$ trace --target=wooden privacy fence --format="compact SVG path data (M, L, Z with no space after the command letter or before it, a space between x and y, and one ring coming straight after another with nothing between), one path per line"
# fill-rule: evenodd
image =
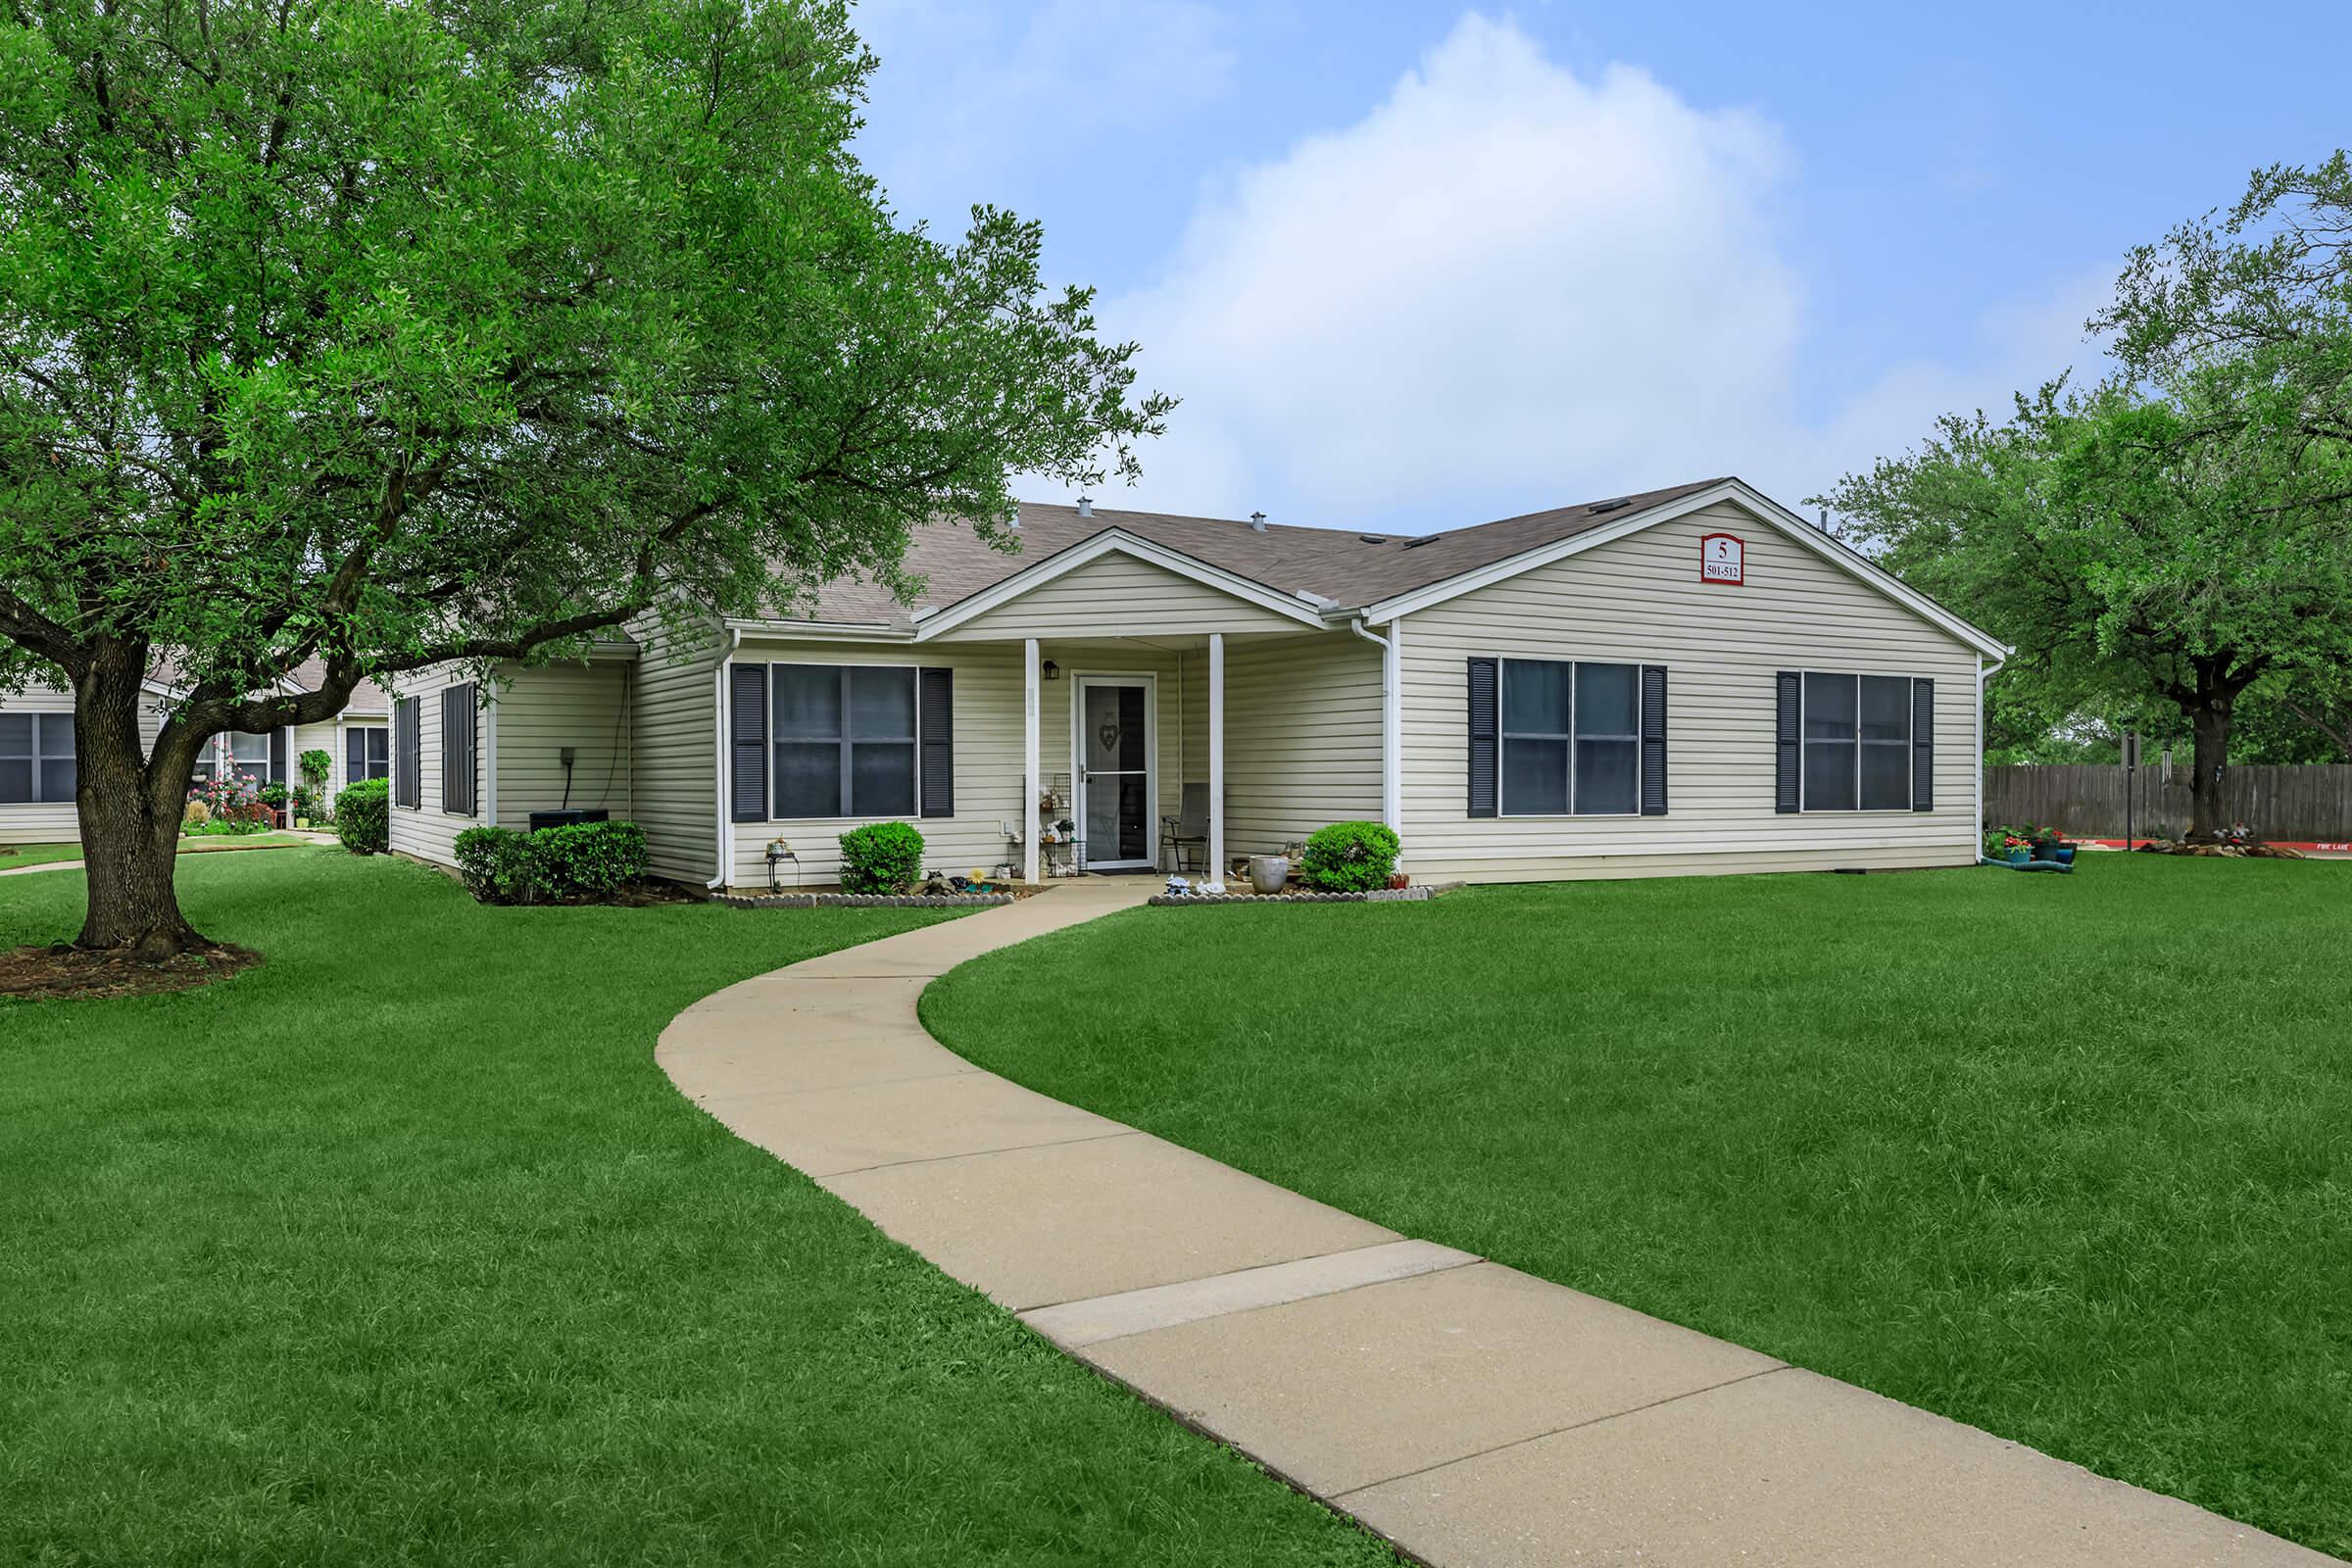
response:
M2078 838L2120 837L2126 832L2125 770L2119 765L1995 765L1986 769L1984 809L1987 825L2029 822L2055 826ZM2243 822L2264 838L2281 841L2352 841L2352 764L2284 765L2251 764L2231 766L2224 776L2230 820ZM2140 767L2133 786L2132 829L2143 837L2158 829L2175 835L2186 829L2191 809L2190 770L2184 761L2168 769L2161 765Z

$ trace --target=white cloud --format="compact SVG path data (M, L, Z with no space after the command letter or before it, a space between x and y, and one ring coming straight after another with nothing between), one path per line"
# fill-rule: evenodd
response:
M2083 302L2071 297L1984 325L1978 364L1899 366L1825 419L1797 416L1794 370L1806 346L1806 285L1787 253L1778 207L1792 162L1775 127L1745 111L1696 109L1643 71L1613 65L1589 80L1553 63L1512 24L1468 16L1354 125L1304 140L1203 198L1171 264L1152 286L1103 304L1105 329L1143 342L1141 384L1182 396L1168 437L1146 448L1144 485L1109 502L1235 515L1260 506L1284 521L1443 526L1717 472L1740 472L1789 501L1919 434L1942 408L1997 399L2070 358L2047 359L2054 319L2080 320Z

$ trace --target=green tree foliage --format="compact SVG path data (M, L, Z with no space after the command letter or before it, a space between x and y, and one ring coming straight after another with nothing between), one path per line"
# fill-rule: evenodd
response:
M1080 481L1135 472L1134 442L1158 430L1168 400L1132 395L1131 346L1098 339L1088 291L1042 288L1039 228L986 208L953 244L898 220L850 151L871 61L837 4L686 0L134 0L115 7L28 0L0 24L0 679L63 678L75 693L91 903L81 942L167 955L193 942L171 891L171 833L205 737L328 718L360 679L436 663L556 657L598 630L692 605L744 613L853 570L902 590L908 533L939 514L1001 518L1017 472ZM163 660L178 693L150 759L138 743L139 681ZM260 696L312 656L327 670L317 692Z
M2302 709L2316 731L2352 657L2352 167L2341 153L2315 170L2275 169L2258 175L2236 209L2179 226L2162 244L2135 250L2112 304L2089 323L2111 341L2122 371L2086 392L2054 383L2018 401L2010 418L1947 417L1920 449L1844 479L1824 499L1854 516L1888 564L2017 645L2019 655L1999 679L2012 717L2043 716L2042 751L2105 716L2117 727L2168 728L2151 705L2168 707L2193 751L2194 835L2222 829L2222 781L2242 698L2269 755L2303 749L2276 719Z

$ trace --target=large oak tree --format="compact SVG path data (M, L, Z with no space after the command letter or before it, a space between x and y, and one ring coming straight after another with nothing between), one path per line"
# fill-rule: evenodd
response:
M1017 472L1084 481L1134 469L1133 440L1158 430L1166 400L1133 396L1132 346L1099 341L1087 292L1041 287L1038 229L985 208L954 244L898 220L849 150L872 64L839 5L740 0L18 0L0 37L0 683L55 678L73 689L89 898L80 945L163 958L201 942L176 906L172 854L194 760L207 737L329 718L360 679L437 663L554 657L596 631L692 605L745 612L829 575L859 570L898 586L908 531L934 515L1004 516ZM166 662L179 692L150 751L140 743L141 678ZM327 672L316 691L284 696L280 678L315 657Z

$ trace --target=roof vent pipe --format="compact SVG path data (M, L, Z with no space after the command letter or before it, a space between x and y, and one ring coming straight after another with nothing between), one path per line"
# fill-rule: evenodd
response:
M1253 531L1266 532L1266 519L1267 515L1263 511L1252 512L1250 518L1250 524Z
M1077 514L1082 517L1091 517L1095 515L1091 497L1082 494L1078 499L1076 505Z
M1826 535L1831 533L1830 525L1826 507L1817 511L1818 529Z

